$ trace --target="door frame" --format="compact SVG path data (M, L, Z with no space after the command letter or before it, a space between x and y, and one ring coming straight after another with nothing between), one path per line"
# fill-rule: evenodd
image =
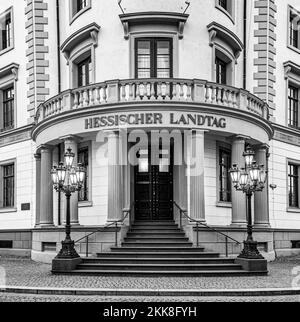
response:
M170 220L174 219L174 202L175 198L174 181L174 148L172 142L170 144L170 171L172 180L171 195L172 199L170 202L171 206L172 204L172 208L170 211ZM136 205L136 171L137 166L131 166L132 170L132 174L131 178L133 183L131 187L132 187L132 194L134 202L134 210L133 208L134 217L133 215L134 220L137 220ZM151 149L149 145L148 150L148 154L149 162L151 163ZM154 217L153 219L153 214L151 214L151 218L147 220L155 221ZM152 167L152 165L150 163L149 167L153 168ZM148 176L151 177L151 171ZM163 219L157 219L157 221L161 220Z

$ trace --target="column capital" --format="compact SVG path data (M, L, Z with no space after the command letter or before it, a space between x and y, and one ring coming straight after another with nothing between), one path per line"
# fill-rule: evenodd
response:
M121 131L120 129L115 129L117 130L113 129L115 130L104 130L103 132L105 133L106 137L114 137L119 135Z
M251 137L246 136L238 134L239 135L234 135L228 138L231 142L242 141L246 142L252 139L251 138Z
M44 144L45 145L40 145L37 150L36 154L47 153L52 153L52 151L54 147L50 145Z
M190 128L190 132L191 130L194 134L195 131L195 133L204 134L210 132L209 130L205 130L196 128Z
M78 136L74 135L66 135L68 136L60 137L59 139L60 141L65 142L73 142L77 143L82 140L82 138Z
M267 151L271 148L270 147L268 144L264 143L265 144L262 144L254 146L255 150L258 151Z

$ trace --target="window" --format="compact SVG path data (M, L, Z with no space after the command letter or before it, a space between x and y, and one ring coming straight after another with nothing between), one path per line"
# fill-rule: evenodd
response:
M231 153L228 149L220 148L219 153L219 201L222 202L231 202L231 183L229 171L231 167Z
M216 60L216 81L217 83L226 85L227 83L227 63L225 62L221 59L217 57Z
M228 7L228 5L227 0L218 0L219 2L219 6L223 8L223 9L227 11Z
M79 12L88 6L88 0L77 0L77 4L76 11Z
M216 2L216 8L220 10L228 16L232 21L234 24L234 15L235 7L234 9L235 4L235 0L215 0Z
M4 14L0 15L0 28L1 32L0 36L1 38L0 45L0 51L3 51L13 47L13 34L12 15L12 9L7 10Z
M299 166L294 164L289 163L288 166L288 185L289 207L292 208L299 208Z
M2 165L1 169L2 175L2 199L1 208L13 208L15 204L15 196L14 198L15 190L15 167L13 163L11 164Z
M92 63L91 56L90 56L77 64L78 72L78 87L86 86L92 83Z
M288 101L289 102L288 109L288 121L289 126L298 128L299 126L299 92L298 88L289 85Z
M70 2L70 23L71 23L79 16L84 12L89 9L91 8L91 0L69 0Z
M136 39L136 78L173 78L172 63L172 41L169 39L163 39L165 38L157 39L146 38L144 39Z
M14 86L9 88L2 91L2 95L3 99L2 104L2 118L3 122L2 127L2 131L6 131L14 128Z
M295 19L291 12L290 17L290 23L289 27L290 33L290 45L294 47L298 48L298 41L299 35L298 24Z
M84 148L79 149L78 154L78 163L85 167L87 172L86 171L86 175L84 185L82 189L79 193L79 202L82 202L89 201L89 188L88 184L89 180L89 151L88 147L84 147Z
M16 113L17 109L16 91L18 79L18 73L19 65L13 63L0 69L0 132L8 131L14 129L17 121L17 117Z
M289 25L289 45L294 48L299 49L300 49L300 17L299 13L294 10L295 9L290 8Z
M214 68L215 72L214 79L215 77L215 82L220 84L227 85L234 85L234 66L233 57L229 56L229 53L227 53L218 48L216 48L215 53L215 64Z

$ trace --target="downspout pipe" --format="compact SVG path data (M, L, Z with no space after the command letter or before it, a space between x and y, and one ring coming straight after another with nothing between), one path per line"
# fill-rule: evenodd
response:
M243 59L243 87L246 91L247 87L247 47L247 0L244 0L244 13L243 22L244 26L243 27L243 40L244 44Z
M62 93L61 92L61 61L60 42L60 15L59 0L56 0L56 13L57 23L56 21L57 27L57 55L58 75L58 94ZM61 192L59 192L58 195L58 223L59 227L62 223L61 216ZM59 144L58 148L59 152L59 163L61 160L61 147Z
M59 0L56 0L56 8L57 26L57 51L58 69L58 94L62 93L61 92L61 60L60 43L60 15Z

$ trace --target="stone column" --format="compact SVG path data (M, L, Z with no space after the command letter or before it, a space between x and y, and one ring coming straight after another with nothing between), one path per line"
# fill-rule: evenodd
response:
M78 206L78 192L76 192L72 194L70 203L71 219L71 225L79 225ZM65 152L70 148L75 155L73 166L77 167L78 163L78 147L77 138L73 136L69 136L71 137L64 138Z
M123 200L122 195L122 167L120 164L121 153L119 143L119 135L116 131L107 133L108 141L108 149L109 153L108 160L108 222L110 221L122 219L123 215L123 211L122 204Z
M188 184L188 209L189 215L192 219L196 219L205 222L205 201L204 162L205 158L204 143L204 131L193 130L191 135L187 137L187 162L188 168L187 167Z
M52 152L51 147L47 146L41 146L41 170L40 193L40 221L39 223L41 227L50 226L54 226L53 215L53 187L51 175L52 163Z
M35 212L36 210L36 216L35 225L37 228L40 224L40 217L41 211L40 207L41 203L41 155L42 154L38 153L34 155L36 162L36 207Z
M262 192L258 192L255 194L254 201L254 224L259 227L270 227L269 216L269 209L268 186L268 180L267 180L265 188ZM257 149L256 154L256 160L258 165L264 165L265 169L268 169L267 153L268 153L269 146L267 145L262 145Z
M243 192L238 191L232 186L232 225L237 226L247 226L246 205L246 198ZM240 169L245 167L245 160L243 156L245 149L246 137L238 136L234 138L232 146L232 164L237 164Z

